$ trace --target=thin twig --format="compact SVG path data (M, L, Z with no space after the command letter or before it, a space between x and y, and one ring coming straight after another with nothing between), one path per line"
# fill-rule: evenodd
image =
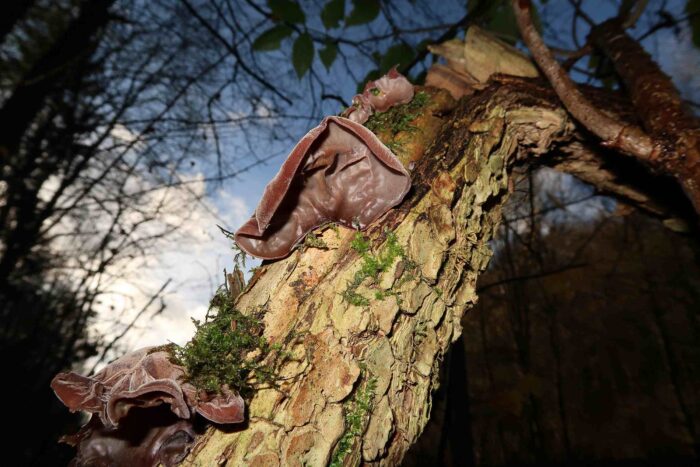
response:
M626 154L648 161L655 153L655 142L637 126L625 124L602 113L586 99L562 67L556 60L533 25L530 13L531 4L529 0L512 0L512 4L515 15L523 40L530 50L536 62L549 81L558 96L568 111L589 130L603 140L603 144L617 149Z
M88 374L93 374L99 364L103 362L108 353L116 344L119 341L127 334L141 317L148 309L151 305L163 292L172 281L173 280L169 278L154 295L152 295L148 302L143 306L127 326L123 329L121 333L114 337L110 343L103 348L99 358L98 358Z

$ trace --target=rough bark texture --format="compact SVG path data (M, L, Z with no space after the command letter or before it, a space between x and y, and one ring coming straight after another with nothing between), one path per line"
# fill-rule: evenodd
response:
M259 269L238 302L239 310L265 309L265 337L284 346L293 356L282 369L280 387L259 390L249 403L249 424L232 432L210 429L184 464L207 466L216 465L345 465L368 464L397 465L429 420L432 390L436 388L438 368L450 344L461 335L460 318L476 302L475 287L478 274L485 268L492 253L488 245L501 217L501 208L508 193L508 167L517 157L546 152L554 142L571 140L574 127L563 109L538 96L537 87L528 83L496 84L460 102L413 171L413 189L407 200L368 230L373 252L380 256L387 247L387 232L393 232L405 252L374 280L367 279L356 291L370 300L368 306L353 306L342 297L364 260L351 246L354 231L328 228L318 233L328 249L307 248ZM357 410L357 397L368 399L370 410ZM347 436L358 417L361 425L357 436ZM339 444L349 446L344 456L336 452Z
M523 41L531 52L540 69L547 78L565 106L574 117L586 128L596 135L607 145L617 149L623 153L647 161L655 151L654 141L636 125L625 125L596 108L589 103L579 88L557 61L551 51L546 45L536 28L531 16L531 4L529 0L511 0L515 16Z

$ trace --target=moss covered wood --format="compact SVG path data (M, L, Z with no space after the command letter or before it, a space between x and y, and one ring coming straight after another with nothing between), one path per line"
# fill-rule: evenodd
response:
M349 429L358 431L349 448L344 443L343 465L397 465L420 434L430 416L431 394L438 384L438 369L449 346L461 333L460 319L476 303L475 281L492 256L488 243L498 225L508 190L508 169L516 159L547 152L555 143L571 142L575 128L563 109L537 91L538 87L528 82L515 83L496 83L460 102L454 112L442 114L443 123L440 132L413 131L412 138L429 138L433 141L415 163L413 190L405 201L364 233L373 251L380 252L387 242L387 233L392 232L405 254L379 273L375 279L361 282L354 291L369 300L360 307L346 301L342 295L363 265L363 255L351 246L356 233L347 229L322 229L316 232L327 248L300 248L287 258L259 268L235 306L242 311L265 309L265 337L284 346L291 356L282 367L279 386L257 391L250 402L247 424L232 431L209 430L200 440L184 464L201 466L328 465ZM347 425L349 405L366 384L363 374L373 377L370 406L360 428Z

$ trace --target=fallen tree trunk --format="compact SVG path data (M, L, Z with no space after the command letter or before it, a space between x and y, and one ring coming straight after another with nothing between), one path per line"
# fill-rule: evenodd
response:
M413 188L405 202L364 233L369 246L361 245L353 231L328 227L315 233L321 241L258 269L236 304L241 311L265 310L265 337L282 347L290 356L281 369L279 386L258 390L250 401L247 425L230 432L211 429L198 442L185 465L343 465L370 464L397 465L420 434L430 416L431 392L438 384L438 370L449 345L461 335L460 318L476 303L475 282L492 255L488 243L497 228L509 186L509 170L515 162L578 142L575 124L545 89L526 79L491 84L481 91L461 100L456 109L443 117L443 125L413 170ZM371 259L381 259L389 265L375 277L362 276L363 266Z

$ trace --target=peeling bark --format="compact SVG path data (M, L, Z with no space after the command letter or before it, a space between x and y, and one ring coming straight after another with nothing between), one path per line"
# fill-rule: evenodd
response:
M508 192L508 168L519 158L543 154L556 144L572 140L575 127L564 110L536 92L530 83L512 84L496 83L460 102L415 167L413 189L404 203L367 230L375 253L383 250L389 230L395 234L406 255L372 281L364 282L356 291L369 299L369 306L350 306L341 296L363 261L350 244L355 232L342 228L326 228L316 233L329 248L297 250L289 258L262 266L236 304L240 310L265 309L265 337L280 344L294 356L282 368L279 387L259 390L250 402L248 426L232 433L211 429L196 445L185 465L326 465L332 461L339 465L397 465L420 434L430 416L431 392L437 387L439 367L448 348L461 334L460 319L476 302L475 285L479 273L485 268L492 254L488 244L498 224ZM348 431L352 400L363 390L372 407L362 417L359 433L344 457L335 453L338 443ZM367 382L372 380L373 390L367 395Z
M634 158L622 157L612 149L604 146L594 140L584 126L579 128L574 138L548 154L541 162L561 171L571 174L592 185L602 194L616 197L622 203L634 207L663 220L666 226L676 231L686 232L697 228L697 213L677 183L670 177L664 177L654 173ZM524 58L521 52L513 53L511 48L490 35L471 26L464 42L453 40L431 47L432 51L444 57L449 66L434 64L427 74L426 83L448 90L456 98L473 94L484 87L489 78L505 83L522 86L523 80L513 76L533 77L534 64L528 60L530 69L523 62ZM597 113L625 128L639 126L639 117L630 100L618 92L612 92L589 86L570 84L588 105L587 109L594 108ZM548 99L552 106L559 106L562 102L551 85L543 80L527 80L528 85L539 97ZM498 74L499 70L508 70L508 75ZM493 63L486 62L483 57L490 57ZM481 81L474 76L481 76Z

